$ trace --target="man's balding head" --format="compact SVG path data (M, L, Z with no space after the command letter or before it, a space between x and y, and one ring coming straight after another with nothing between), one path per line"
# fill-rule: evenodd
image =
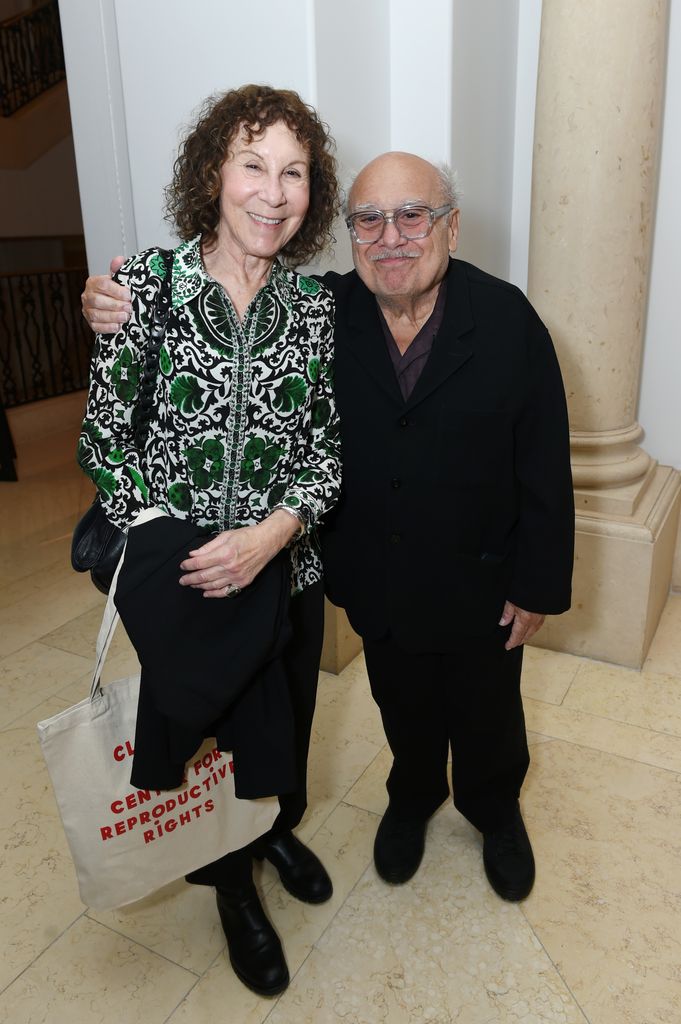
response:
M368 244L359 244L353 237L353 257L358 274L369 289L376 294L380 303L391 306L407 302L417 302L431 294L435 294L447 270L449 253L455 251L458 234L458 209L453 209L433 222L431 233L424 237L410 240L402 237L394 223L387 223L380 238ZM389 152L375 158L359 172L350 190L348 205L348 215L363 210L374 209L390 215L405 205L417 203L435 210L451 202L451 194L441 171L431 163L414 154L402 152Z
M350 213L355 185L366 174L378 173L382 174L384 168L389 175L391 167L405 167L411 164L415 173L436 178L439 193L438 200L438 206L447 203L458 208L459 197L454 173L445 164L438 166L414 154L398 151L384 153L368 163L355 177L350 184L346 206Z

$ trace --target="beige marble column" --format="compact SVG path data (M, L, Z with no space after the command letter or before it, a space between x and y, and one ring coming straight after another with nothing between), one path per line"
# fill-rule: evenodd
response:
M340 673L354 658L362 649L362 642L360 638L351 627L344 610L336 607L325 598L324 639L320 666L322 670L336 674Z
M529 295L553 335L563 370L570 413L572 458L577 512L577 556L573 611L549 623L541 639L546 645L633 665L642 663L668 590L679 500L678 473L660 465L638 445L644 433L636 418L654 214L668 18L667 0L543 0L535 135L529 285Z

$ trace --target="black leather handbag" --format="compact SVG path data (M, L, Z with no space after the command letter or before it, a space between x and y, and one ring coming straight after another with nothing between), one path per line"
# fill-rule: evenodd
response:
M73 569L79 572L89 571L94 585L103 593L108 594L114 574L125 545L125 533L107 519L105 510L97 493L91 506L78 522L73 533L71 551L71 562ZM146 442L153 405L153 398L158 371L160 352L171 307L172 261L172 250L160 250L164 260L166 272L153 308L150 331L145 353L145 364L133 418L135 429L135 447L141 452Z

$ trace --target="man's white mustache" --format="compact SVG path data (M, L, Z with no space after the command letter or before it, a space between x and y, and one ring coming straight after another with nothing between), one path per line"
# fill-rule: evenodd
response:
M386 259L407 258L418 258L419 253L411 252L397 249L399 250L391 250L385 251L375 254L373 254L369 257L370 261L378 261Z

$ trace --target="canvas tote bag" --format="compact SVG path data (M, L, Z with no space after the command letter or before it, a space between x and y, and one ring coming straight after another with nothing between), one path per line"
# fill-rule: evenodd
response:
M119 618L113 602L120 563L111 588L97 642L95 666L89 698L37 724L38 734L76 871L81 900L95 909L110 909L136 901L165 884L250 843L270 829L280 809L277 797L252 800L236 799L231 755L218 750L209 739L187 765L185 785L173 791L139 790L129 785L140 675L121 679L101 687L100 680L105 658Z

